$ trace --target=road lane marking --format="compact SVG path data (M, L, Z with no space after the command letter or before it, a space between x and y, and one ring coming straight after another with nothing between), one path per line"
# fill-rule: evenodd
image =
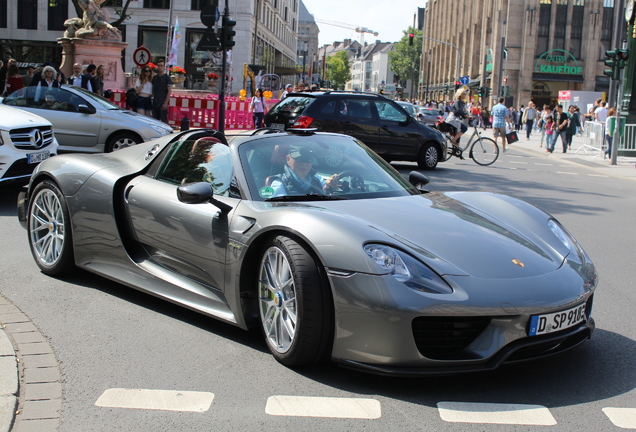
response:
M558 174L576 175L578 175L578 173L566 172L559 172L557 171Z
M119 408L161 410L174 411L203 412L207 411L210 407L214 398L214 394L208 392L163 390L133 389L113 388L105 391L94 404L98 406L102 407Z
M457 402L438 402L437 406L442 420L448 422L502 424L533 425L556 425L557 423L548 408L539 405L517 404L503 404L481 403Z
M601 409L614 425L621 428L628 429L636 429L636 408L616 408L609 407Z
M607 178L610 177L606 175L592 174L588 174L588 176L597 177L602 177Z
M544 166L554 166L554 164L540 163L535 163L535 165Z
M280 416L313 417L340 418L371 419L377 419L381 417L381 407L379 401L372 399L350 398L314 397L290 396L272 396L268 398L265 410L266 414Z
M509 162L509 163L514 164L528 164L528 162L511 161L509 161Z

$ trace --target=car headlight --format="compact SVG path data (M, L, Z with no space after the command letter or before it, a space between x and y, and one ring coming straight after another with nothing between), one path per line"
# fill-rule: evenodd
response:
M555 219L551 219L547 222L550 229L554 234L561 242L565 246L566 246L571 253L576 255L580 261L579 262L583 263L586 261L584 252L582 248L569 232L567 232Z
M445 294L449 294L453 292L451 288L443 279L427 266L409 255L399 250L386 245L378 244L368 244L364 246L364 250L371 259L386 272L400 282L413 289L431 293Z
M153 130L154 130L162 136L166 135L169 133L171 133L166 130L168 129L158 125L152 125Z

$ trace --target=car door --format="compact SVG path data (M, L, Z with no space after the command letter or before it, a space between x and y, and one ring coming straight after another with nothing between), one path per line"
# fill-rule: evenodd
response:
M356 98L348 98L346 97L341 99L336 114L341 127L342 133L352 136L358 139L377 152L378 144L378 121L373 112L370 99Z
M421 139L418 127L418 123L394 102L389 100L375 100L373 101L379 119L378 124L379 124L378 153L391 156L395 158L402 156L412 159L418 152Z
M27 110L47 119L52 123L56 138L62 150L72 150L78 147L92 147L96 145L101 126L101 117L98 110L95 114L79 113L79 105L83 104L89 107L92 106L81 97L63 88L47 88L27 87ZM47 103L47 98L54 98L55 104Z
M216 197L229 197L233 176L233 171L229 147L225 144L205 139L188 139L175 143L163 160L155 175L135 178L125 187L126 204L135 238L153 260L161 266L214 289L223 290L225 266L225 255L229 237L228 228L228 213L213 203L189 204L178 201L177 188L183 184L199 182L210 182Z

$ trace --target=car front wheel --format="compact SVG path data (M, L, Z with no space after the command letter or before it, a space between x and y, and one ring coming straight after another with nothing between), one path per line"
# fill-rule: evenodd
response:
M429 142L424 144L421 149L419 154L417 163L420 169L429 170L435 169L438 163L439 156L439 152L438 147L433 144Z
M107 153L123 149L143 142L140 138L131 133L126 132L122 132L115 135L110 139L106 146L105 151Z
M297 366L323 361L330 352L332 335L333 309L329 288L322 282L316 263L310 255L300 244L285 236L278 236L266 245L261 256L258 282L259 304L259 315L267 346L277 361L288 366Z
M57 186L52 181L43 181L34 188L28 207L28 237L30 249L37 264L44 274L55 276L63 275L71 270L74 266L74 261L69 213L64 196Z

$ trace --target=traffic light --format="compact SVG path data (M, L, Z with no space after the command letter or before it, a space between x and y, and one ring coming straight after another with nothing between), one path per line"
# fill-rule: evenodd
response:
M232 20L228 17L224 16L222 20L222 40L223 46L227 49L233 47L237 43L233 39L237 32L233 29L236 25L236 21Z
M384 93L384 89L381 89L380 92L381 95L385 94Z
M484 92L484 87L480 87L478 90L478 96L481 97L483 96Z
M413 32L412 34L411 32L409 35L409 46L413 46L414 36Z
M489 87L484 87L484 94L486 98L490 96L491 92L491 88Z
M614 80L618 79L619 71L617 62L618 50L611 50L605 52L606 57L609 57L609 59L604 61L605 65L610 67L610 69L605 69L603 72L604 74Z
M444 87L445 89L445 93L448 93L449 89L449 85L447 84L446 83Z
M458 90L460 88L461 84L461 82L460 81L456 81L455 84L455 90Z

